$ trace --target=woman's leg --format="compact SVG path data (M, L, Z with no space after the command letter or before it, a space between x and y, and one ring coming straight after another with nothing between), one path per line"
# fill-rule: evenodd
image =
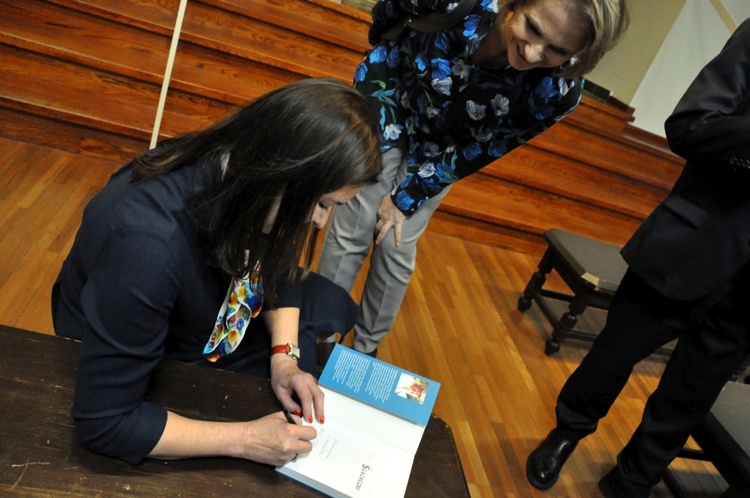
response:
M432 215L450 188L446 188L439 195L432 198L403 224L401 245L397 248L392 230L381 244L373 247L370 267L361 299L361 316L355 327L354 349L364 352L373 352L392 327L414 270L416 257L417 241L425 229ZM335 208L329 224L318 269L319 273L350 291L374 240L378 209L383 199L406 176L407 162L400 150L393 148L383 155L384 169L379 183L366 188L346 204Z
M374 351L393 326L415 267L418 240L426 228L431 217L443 198L449 192L449 186L439 194L428 201L403 224L401 242L396 248L394 234L392 230L381 243L373 248L368 275L365 284L360 305L361 315L354 328L354 349L368 353Z
M390 192L397 180L402 160L402 152L394 147L383 154L383 170L377 184L367 186L356 196L346 203L335 207L328 224L318 267L318 273L350 291L374 240L375 227L377 220L377 211L383 198Z

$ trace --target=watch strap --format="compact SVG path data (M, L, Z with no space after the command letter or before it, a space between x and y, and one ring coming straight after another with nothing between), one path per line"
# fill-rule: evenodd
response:
M291 356L297 360L299 360L300 356L300 352L299 348L295 345L291 343L288 343L275 346L271 349L271 355L278 354L282 353Z

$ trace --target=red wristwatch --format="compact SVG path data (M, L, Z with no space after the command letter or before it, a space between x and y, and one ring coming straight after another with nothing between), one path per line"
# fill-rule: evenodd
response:
M288 344L278 345L273 347L271 351L271 355L282 353L286 354L290 356L296 360L300 360L300 351L299 347L291 343L286 343Z

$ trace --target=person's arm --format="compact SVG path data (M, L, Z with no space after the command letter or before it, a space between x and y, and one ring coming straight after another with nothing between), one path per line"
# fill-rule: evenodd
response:
M750 165L750 114L750 21L744 21L730 38L720 53L703 68L686 92L665 124L668 141L673 151L688 160L710 159L712 163L723 162L729 164L743 162Z
M184 417L168 411L165 428L157 444L148 456L153 458L170 459L219 456L241 458L272 465L282 465L297 455L309 453L312 449L311 439L315 438L317 434L314 428L308 426L289 424L283 414L279 412L271 414L255 421L234 423L201 421Z

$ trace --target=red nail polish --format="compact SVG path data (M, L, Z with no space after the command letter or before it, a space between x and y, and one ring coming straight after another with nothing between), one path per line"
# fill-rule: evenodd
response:
M313 418L314 417L310 416L308 418L309 423L312 423L313 422Z
M324 416L320 416L319 419L319 421L322 425L324 422Z
M301 417L302 415L302 414L301 410L296 410L292 412L294 414Z

